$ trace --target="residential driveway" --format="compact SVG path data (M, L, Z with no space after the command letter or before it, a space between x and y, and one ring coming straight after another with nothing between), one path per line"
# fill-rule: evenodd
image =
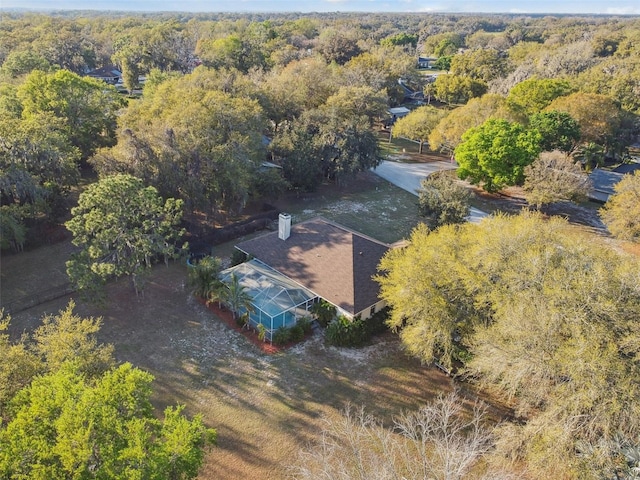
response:
M456 168L455 164L450 162L442 161L423 163L401 163L389 161L383 161L373 172L386 180L403 189L417 196L421 181L433 172L447 170L452 170ZM468 218L470 222L477 222L488 215L487 213L472 207L470 215Z

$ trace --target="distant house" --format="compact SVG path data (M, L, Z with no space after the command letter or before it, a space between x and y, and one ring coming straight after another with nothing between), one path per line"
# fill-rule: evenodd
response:
M589 199L604 203L609 199L609 196L615 193L614 186L623 178L624 174L616 172L599 169L594 169L589 176L593 186L591 191L589 194Z
M106 83L113 85L117 84L122 78L122 73L114 66L108 66L96 69L87 73L86 76L100 80L104 81Z
M419 56L418 59L418 68L420 69L424 69L433 68L434 63L438 60L434 57L429 57Z
M233 273L247 289L253 300L255 311L250 314L250 321L255 325L261 322L267 329L268 336L281 326L292 326L301 316L307 316L312 304L322 298L335 306L339 314L351 318L358 316L366 319L384 307L384 303L379 297L379 285L373 279L382 256L389 250L390 246L320 217L293 225L289 215L280 214L278 230L238 244L236 248L253 259L223 272L221 277L228 280Z
M395 107L393 108L389 108L387 111L390 117L385 121L385 125L388 126L393 125L398 118L401 118L409 114L411 110L405 107Z

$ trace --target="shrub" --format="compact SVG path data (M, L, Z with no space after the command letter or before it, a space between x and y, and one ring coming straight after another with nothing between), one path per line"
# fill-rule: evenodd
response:
M344 346L348 347L361 346L368 342L373 335L385 332L389 329L386 323L389 313L389 308L385 307L368 319L364 320L359 317L351 320L343 316L340 316L329 324L326 331L326 337L329 343L336 346Z
M367 335L371 336L383 333L389 330L389 328L386 322L389 316L390 311L389 307L385 307L377 312L368 319L364 321L365 326Z
M305 333L305 332L302 326L298 324L295 325L289 328L290 340L294 342L298 342L304 339Z
M262 324L261 323L257 325L257 335L259 340L264 342L266 338L266 327Z
M244 313L244 314L237 316L235 320L237 325L242 328L244 328L247 326L249 321L249 317L248 313Z
M322 327L327 327L329 323L333 320L336 314L336 308L331 304L325 300L321 300L321 301L313 304L311 311L315 315L317 320Z
M357 317L352 320L344 316L340 316L329 324L326 330L326 337L329 343L336 346L340 346L351 347L363 345L370 336L366 333L365 323L361 318Z
M302 317L297 321L297 325L301 327L304 333L305 334L310 333L312 329L312 322L311 318L307 317Z
M274 344L279 345L283 345L287 343L291 340L291 330L283 326L280 326L273 335L272 340Z

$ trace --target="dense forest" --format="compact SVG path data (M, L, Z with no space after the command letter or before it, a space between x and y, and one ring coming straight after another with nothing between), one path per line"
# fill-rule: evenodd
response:
M414 141L458 161L458 176L493 194L513 185L523 186L529 203L537 208L555 201L584 199L590 185L586 174L605 165L628 163L640 140L640 19L636 17L437 14L130 14L66 12L47 15L0 12L0 238L3 250L18 252L45 242L64 223L79 249L67 263L69 277L80 290L96 292L108 279L130 275L137 292L143 288L142 275L156 261L179 257L184 247L184 216L215 220L240 215L249 203L317 190L323 182L343 186L381 162L380 131L389 124L388 108L406 105L410 111L384 134ZM481 467L452 477L430 472L436 478L507 478L577 478L639 478L640 343L637 324L640 302L639 262L572 232L564 222L527 214L515 218L499 216L482 224L414 230L408 249L393 251L381 264L382 295L393 308L389 324L398 331L409 352L427 363L436 361L511 403L517 418L483 437ZM50 365L48 354L0 337L0 345L31 365L33 374L14 382L15 370L0 367L2 393L0 441L10 441L34 398L61 382L74 386L79 395L99 395L113 376L138 376L145 389L150 380L126 366L115 369L111 356L89 382L79 366ZM638 174L625 180L601 215L613 235L635 241L640 238ZM197 419L191 425L191 444L204 443L204 428ZM198 452L196 457L177 478L192 478L203 458ZM148 413L146 398L141 408L152 430L171 436ZM31 473L4 456L0 471ZM168 452L155 445L159 460L148 471L163 470ZM168 418L180 422L180 409L167 411ZM331 460L319 458L320 470ZM430 65L419 69L419 57Z

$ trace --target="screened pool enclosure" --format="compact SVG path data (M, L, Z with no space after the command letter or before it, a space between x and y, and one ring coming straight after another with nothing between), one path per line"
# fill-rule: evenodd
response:
M271 342L273 333L280 327L292 327L301 317L310 316L309 310L317 298L314 294L256 259L246 262L225 270L220 275L221 280L226 283L230 283L232 274L236 276L240 285L245 288L245 292L251 297L255 311L249 313L249 321L255 328L261 323L266 329L266 338ZM240 314L246 313L240 310Z

